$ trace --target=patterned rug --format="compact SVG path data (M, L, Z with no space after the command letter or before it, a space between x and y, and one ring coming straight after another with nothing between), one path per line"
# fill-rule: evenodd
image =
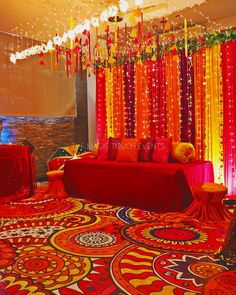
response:
M179 213L160 214L153 212L96 203L86 200L71 197L60 199L46 193L46 189L39 188L32 198L0 205L0 295L42 295L46 294L67 295L90 295L94 294L105 295L120 295L129 294L133 295L160 294L168 295L213 294L235 294L235 285L230 284L228 280L236 281L236 266L228 265L216 258L214 254L220 247L224 240L227 228L212 228Z

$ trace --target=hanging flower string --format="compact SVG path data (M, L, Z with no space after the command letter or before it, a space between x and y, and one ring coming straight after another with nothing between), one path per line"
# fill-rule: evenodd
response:
M44 61L43 60L44 53L41 51L39 54L40 60L39 64L41 65L45 65Z

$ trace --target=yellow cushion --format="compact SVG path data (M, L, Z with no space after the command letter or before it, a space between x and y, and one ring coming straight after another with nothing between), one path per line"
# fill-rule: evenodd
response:
M52 170L54 171L50 171L46 172L46 174L48 178L50 181L61 180L63 178L64 172L63 170Z
M194 146L190 143L186 142L175 142L173 143L172 144L172 157L174 161L182 163L190 163L194 160L195 152Z
M99 143L95 143L93 148L93 152L96 158L98 155L98 153Z

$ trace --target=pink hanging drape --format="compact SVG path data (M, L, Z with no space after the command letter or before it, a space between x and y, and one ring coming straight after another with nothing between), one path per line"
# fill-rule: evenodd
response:
M224 117L223 128L223 148L224 170L225 179L226 185L228 189L228 193L231 198L235 198L236 194L236 41L231 41L226 43L222 44L221 48L222 58L222 73L223 95L223 113Z

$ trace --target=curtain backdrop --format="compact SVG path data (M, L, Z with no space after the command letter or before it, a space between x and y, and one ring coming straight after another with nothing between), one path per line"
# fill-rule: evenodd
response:
M209 160L213 162L216 183L224 183L228 188L230 197L236 196L236 182L235 178L236 164L236 73L235 69L236 61L236 40L221 44L216 44L210 47L202 48L186 56L185 50L164 52L159 58L153 57L148 60L139 59L134 61L127 60L123 65L111 65L107 69L100 68L97 77L97 135L98 141L102 138L112 136L119 137L123 136L145 138L159 136L165 136L172 137L172 141L184 141L193 143L196 150L196 158L200 160Z

